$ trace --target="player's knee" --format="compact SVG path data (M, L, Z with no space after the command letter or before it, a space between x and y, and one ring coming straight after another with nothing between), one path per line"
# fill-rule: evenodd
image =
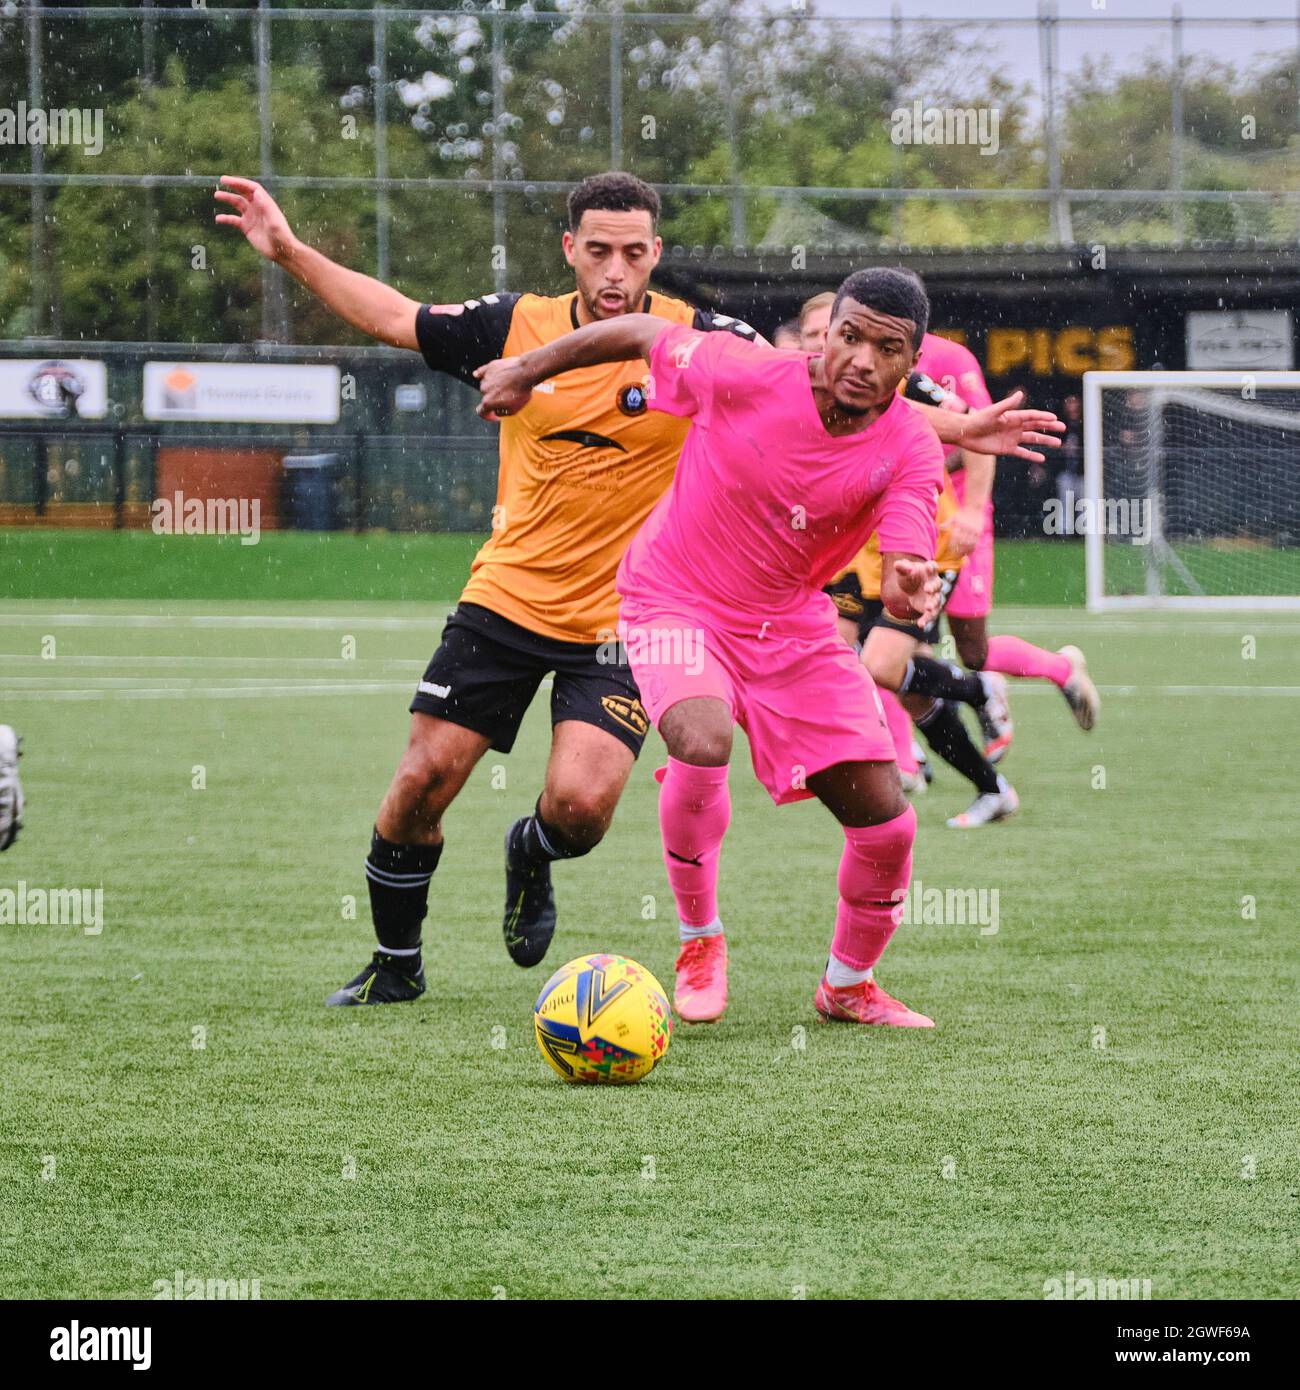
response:
M865 664L869 673L876 684L888 690L896 692L902 682L906 668L906 661L896 659L892 654L868 653Z
M410 748L403 757L394 778L392 794L397 804L409 813L419 813L443 802L453 781L450 769L423 749Z
M546 823L562 835L570 852L568 858L587 853L597 845L608 831L613 818L614 806L607 798L588 788L574 789L548 794L543 811Z
M730 759L732 740L732 716L720 699L683 701L670 707L659 722L659 731L671 758L693 766L714 767L726 765Z
M695 766L707 767L724 766L729 762L731 749L731 730L712 730L699 728L679 730L668 747L669 754L678 761Z

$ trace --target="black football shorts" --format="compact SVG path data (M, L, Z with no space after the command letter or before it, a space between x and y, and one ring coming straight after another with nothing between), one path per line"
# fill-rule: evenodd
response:
M579 644L543 637L478 605L462 603L448 618L440 642L418 686L409 710L434 716L484 735L500 753L511 752L523 717L545 676L554 675L551 697L552 726L568 719L587 723L608 732L638 755L650 725L621 643Z

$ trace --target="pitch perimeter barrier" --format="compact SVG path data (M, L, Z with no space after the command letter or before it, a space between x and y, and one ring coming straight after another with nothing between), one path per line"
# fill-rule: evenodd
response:
M264 530L299 522L314 529L483 532L491 526L497 475L497 431L476 416L474 390L426 368L415 355L386 349L238 348L222 345L0 344L0 524L115 529L150 526L155 502L183 499L258 499ZM307 418L201 419L205 415L282 416L296 412ZM299 386L302 368L328 368ZM330 460L304 469L303 460L324 455ZM215 375L210 368L254 369Z

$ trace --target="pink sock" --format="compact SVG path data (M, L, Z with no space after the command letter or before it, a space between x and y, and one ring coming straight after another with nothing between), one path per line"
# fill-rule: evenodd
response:
M902 815L882 824L861 828L844 827L846 843L837 878L840 896L831 953L838 961L856 970L872 969L885 950L901 918L912 867L912 850L916 829L916 812L910 804Z
M877 686L879 696L885 713L888 728L894 747L898 766L901 772L915 774L918 770L918 763L912 752L913 738L913 727L911 717L901 704L894 692Z
M1063 688L1071 673L1070 659L1060 654L1049 652L1014 636L995 636L988 640L987 655L983 669L1017 677L1044 678Z
M705 767L690 765L669 757L667 768L655 772L660 783L659 816L666 869L681 922L689 926L706 926L718 916L717 891L720 850L731 817L727 766Z

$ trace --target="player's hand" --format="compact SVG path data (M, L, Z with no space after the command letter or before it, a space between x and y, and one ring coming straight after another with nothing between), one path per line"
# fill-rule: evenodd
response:
M236 214L217 213L216 223L238 227L255 250L268 259L277 262L288 256L295 244L295 238L285 216L271 195L257 181L224 174L219 181L224 187L214 192L214 198L233 207Z
M926 628L938 617L941 603L941 585L936 562L901 558L893 561L893 573L894 585L901 593L910 611L908 615L896 612L892 605L886 605L896 617L906 617L920 627Z
M941 529L946 535L949 547L962 557L969 555L978 543L984 528L984 514L981 508L963 504L952 517Z
M533 383L523 370L521 357L515 356L492 361L476 369L474 375L479 382L482 398L476 410L482 418L491 419L518 413L527 405L531 397Z
M1033 462L1044 462L1044 455L1035 448L1058 448L1066 426L1053 412L1029 409L1016 409L1024 397L1023 391L1016 391L1006 398L967 416L967 428L960 441L962 446L975 452L1016 457Z

